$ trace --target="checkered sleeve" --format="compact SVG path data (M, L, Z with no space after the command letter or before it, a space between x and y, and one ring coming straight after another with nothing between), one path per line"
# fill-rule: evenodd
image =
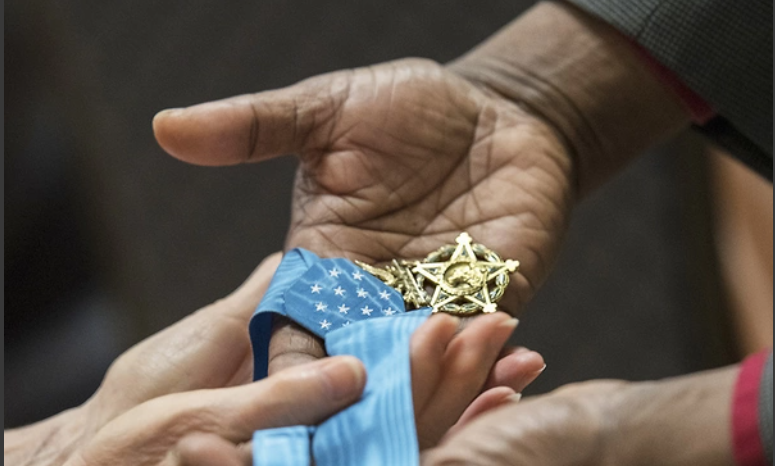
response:
M704 124L698 124L696 128L768 179L772 180L772 12L773 4L771 0L730 1L726 0L567 0L582 9L604 20L635 41L663 65L677 75L679 79L711 105L717 116Z

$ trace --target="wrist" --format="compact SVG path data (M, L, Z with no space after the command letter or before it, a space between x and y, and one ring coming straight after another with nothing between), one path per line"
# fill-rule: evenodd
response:
M84 406L66 411L48 419L28 426L4 431L4 465L18 465L22 464L39 466L63 464L82 443L87 423Z
M666 464L678 466L690 466L700 464L708 466L734 466L731 444L731 406L733 389L737 373L736 367L718 370L656 382L631 383L611 407L612 422L607 442L610 464L623 465L641 465Z
M608 24L563 3L545 2L537 5L483 44L450 65L451 69L524 107L551 125L565 142L575 160L578 189L583 194L600 184L644 149L688 126L690 115L672 93L652 74L629 42Z

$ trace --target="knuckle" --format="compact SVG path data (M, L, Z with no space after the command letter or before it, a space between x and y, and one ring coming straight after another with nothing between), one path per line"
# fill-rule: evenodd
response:
M208 409L198 408L200 409L186 411L179 414L175 420L175 426L174 430L180 430L186 433L191 432L217 432L221 425L219 417Z

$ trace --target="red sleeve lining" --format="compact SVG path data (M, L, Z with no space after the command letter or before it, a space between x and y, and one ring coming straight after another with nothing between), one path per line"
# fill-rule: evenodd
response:
M765 365L771 352L768 350L752 356L744 361L736 384L732 412L732 428L734 457L738 466L767 466L759 428L759 403L761 380Z
M716 112L702 97L687 86L675 73L653 57L649 51L629 37L625 37L628 43L630 43L635 53L640 57L642 61L657 79L670 90L678 99L682 105L689 113L694 123L700 125L704 124L715 116Z

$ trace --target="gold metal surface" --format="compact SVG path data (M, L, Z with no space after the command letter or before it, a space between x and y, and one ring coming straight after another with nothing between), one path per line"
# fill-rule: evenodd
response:
M444 312L456 315L472 315L480 312L491 313L497 310L497 302L504 294L509 282L509 274L515 272L519 266L519 262L514 260L503 261L498 254L482 245L474 243L470 235L464 232L457 237L456 244L443 246L420 261L396 260L384 267L377 267L358 262L359 266L402 294L409 310L428 306L432 307L434 312Z

